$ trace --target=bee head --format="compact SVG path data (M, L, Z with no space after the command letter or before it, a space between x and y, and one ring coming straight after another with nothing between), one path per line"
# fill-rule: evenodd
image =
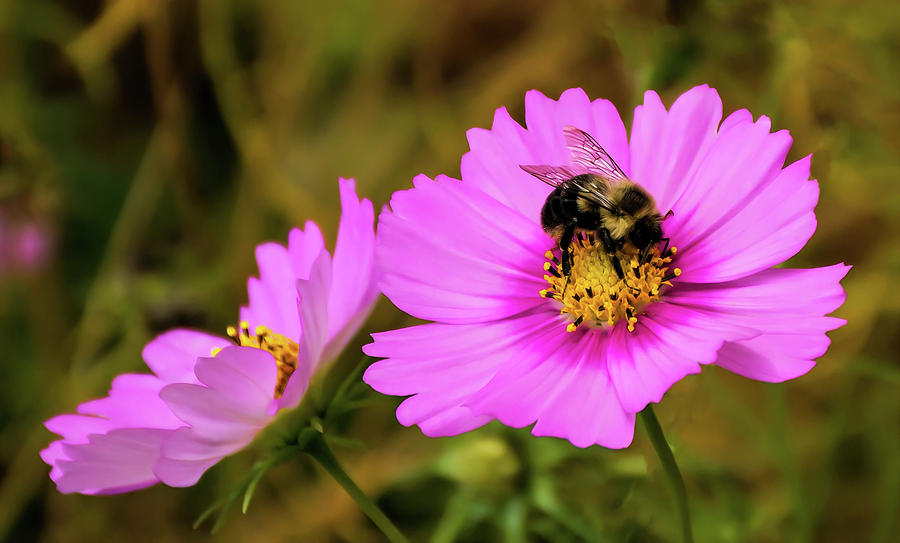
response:
M643 251L648 249L653 245L659 242L662 238L662 231L658 220L648 216L636 221L629 235L629 241L637 248Z

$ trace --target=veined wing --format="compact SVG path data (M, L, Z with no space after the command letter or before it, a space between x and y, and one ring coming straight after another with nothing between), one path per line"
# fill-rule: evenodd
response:
M554 187L558 186L572 178L577 174L569 168L545 165L520 165L521 169L547 184Z
M582 197L609 211L615 211L615 207L607 196L609 189L605 179L596 174L574 173L571 168L543 165L520 165L521 169L547 184L554 187L558 187L564 183L568 183L568 187L576 191Z
M563 131L572 160L574 164L591 172L613 181L620 181L627 180L627 176L610 156L591 135L575 127L567 126Z
M570 180L570 186L577 189L579 196L611 212L616 213L617 211L616 207L608 197L610 190L609 184L607 179L597 174L578 175Z

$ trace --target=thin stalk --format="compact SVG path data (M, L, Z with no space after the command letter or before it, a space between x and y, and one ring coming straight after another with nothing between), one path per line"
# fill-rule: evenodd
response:
M342 468L331 450L328 446L322 434L318 434L311 441L304 451L314 459L339 483L360 508L373 522L391 543L407 543L407 539L402 534L370 498L362 491Z
M659 458L669 485L674 495L677 506L682 532L682 542L687 543L693 543L693 538L686 489L680 472L660 425L650 404L639 414L653 446Z

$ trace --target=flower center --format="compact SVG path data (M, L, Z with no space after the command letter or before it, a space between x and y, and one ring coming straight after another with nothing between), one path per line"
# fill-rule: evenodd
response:
M540 291L541 296L555 299L561 303L561 314L569 314L574 320L567 325L566 330L573 333L579 325L586 322L596 326L610 328L623 318L626 322L628 330L633 331L638 316L647 305L660 299L660 289L663 285L672 286L670 281L681 274L680 268L673 268L670 273L668 265L676 251L676 247L671 247L662 254L655 248L650 251L644 263L640 263L640 253L629 243L614 255L619 259L624 277L620 278L602 243L591 235L578 234L570 246L572 265L568 278L563 275L560 263L561 252L558 248L545 254L548 260L544 263L545 279L549 284L548 288Z
M273 397L278 400L282 395L290 377L297 368L299 351L298 343L284 336L273 332L266 326L255 326L254 334L250 334L249 325L246 321L240 321L240 329L230 326L226 329L227 336L238 346L252 347L264 350L272 354L276 362L277 370L277 379ZM221 349L217 348L212 353L214 357Z

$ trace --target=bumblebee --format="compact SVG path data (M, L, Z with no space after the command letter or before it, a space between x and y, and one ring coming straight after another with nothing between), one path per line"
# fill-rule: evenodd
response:
M573 167L538 165L520 165L521 169L554 188L545 201L541 213L541 223L544 230L558 241L561 252L561 265L564 276L568 277L573 263L569 248L576 233L580 231L597 234L619 278L624 280L625 276L617 254L628 241L638 250L640 263L646 262L650 252L660 241L665 241L667 250L669 240L662 235L661 222L673 212L661 216L651 195L625 175L609 154L586 132L570 126L563 130L572 161Z

